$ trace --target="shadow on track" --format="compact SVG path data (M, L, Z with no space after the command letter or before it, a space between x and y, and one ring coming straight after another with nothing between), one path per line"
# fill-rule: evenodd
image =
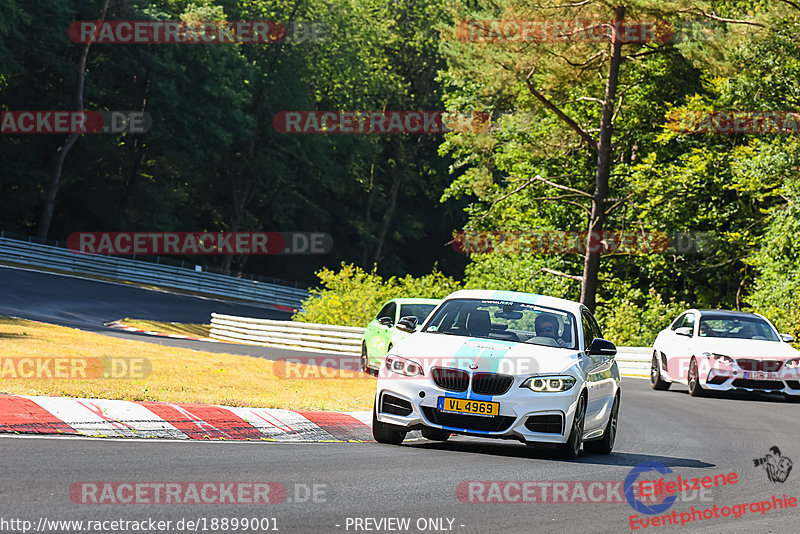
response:
M496 444L477 441L468 441L454 440L446 443L425 441L411 443L407 444L416 448L446 451L453 453L482 454L500 457L507 457L557 461L569 464L588 464L631 467L648 462L656 462L668 467L712 468L717 465L690 458L681 458L668 456L620 452L607 455L595 455L583 453L575 461L566 461L558 458L554 446L544 444L531 446L527 446L514 442L501 442Z
M753 392L741 391L725 391L705 390L703 397L696 399L699 403L704 399L713 399L769 403L796 403L800 402L800 396L784 396L779 393ZM671 389L666 392L658 392L661 394L665 393L674 395L689 396L689 389Z

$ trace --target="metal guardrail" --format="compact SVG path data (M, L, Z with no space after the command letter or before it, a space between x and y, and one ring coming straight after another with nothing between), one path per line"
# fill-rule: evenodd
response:
M109 256L75 252L59 247L14 239L0 236L0 261L7 261L25 265L41 266L69 272L102 276L121 280L146 283L161 287L188 290L217 296L237 298L256 302L277 304L294 308L300 308L303 300L307 299L309 294L308 290L253 280L241 279L225 275L200 271L182 267L163 265L137 260Z
M211 321L211 337L218 340L233 341L250 344L296 350L321 352L332 352L337 354L360 355L364 328L288 321L279 321L232 316L213 313ZM616 359L621 373L627 376L649 376L651 347L619 347Z
M618 347L618 352L615 359L616 359L621 374L628 376L649 376L652 351L652 347Z
M281 321L251 318L212 313L210 337L218 340L233 341L257 345L296 350L331 352L338 354L360 355L364 328L288 321Z

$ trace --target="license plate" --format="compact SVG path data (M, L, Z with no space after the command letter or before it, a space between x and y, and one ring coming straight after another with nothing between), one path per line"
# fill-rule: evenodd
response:
M743 379L766 380L778 380L777 373L762 372L756 371L745 371Z
M496 402L477 401L466 399L459 399L443 397L438 397L438 409L445 412L460 413L488 416L495 416L499 415L499 408L500 404Z

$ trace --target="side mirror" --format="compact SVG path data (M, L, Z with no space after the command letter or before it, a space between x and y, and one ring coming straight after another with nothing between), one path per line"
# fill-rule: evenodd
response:
M615 344L607 340L600 338L595 338L591 343L589 351L589 356L602 356L606 358L612 358L616 355L617 351Z
M405 316L400 319L397 324L397 328L406 332L413 333L416 329L418 322L418 318L415 316Z
M688 337L692 337L693 333L693 328L691 327L680 327L675 330L676 335L679 335Z
M386 326L391 327L394 323L392 318L387 316L386 316L378 318L379 325L380 324Z
M795 339L792 335L788 334L780 334L780 338L783 342L788 343L792 343L796 340Z

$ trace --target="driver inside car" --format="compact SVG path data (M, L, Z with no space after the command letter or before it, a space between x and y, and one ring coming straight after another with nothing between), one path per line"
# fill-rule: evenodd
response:
M535 318L535 329L537 337L549 337L553 339L561 349L567 346L566 342L558 336L558 321L553 315L542 313Z

